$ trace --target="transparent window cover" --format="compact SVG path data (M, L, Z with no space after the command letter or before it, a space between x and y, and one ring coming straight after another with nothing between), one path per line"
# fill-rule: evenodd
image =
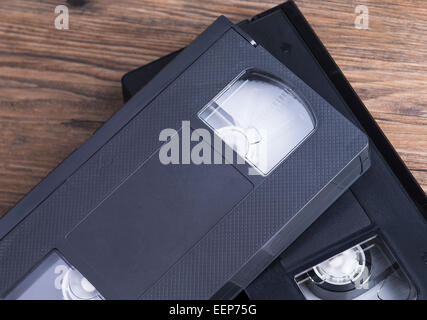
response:
M273 76L254 70L247 70L234 80L200 111L199 116L229 147L235 150L237 154L258 170L263 175L267 175L301 143L308 137L315 127L314 118L310 110L300 97L283 82Z
M53 251L8 294L5 298L7 300L102 300L102 297L86 278L82 276L80 272L68 263L55 251Z
M416 290L402 270L395 259L391 254L382 240L376 236L338 254L316 265L295 277L295 281L306 299L311 300L412 300L417 298Z

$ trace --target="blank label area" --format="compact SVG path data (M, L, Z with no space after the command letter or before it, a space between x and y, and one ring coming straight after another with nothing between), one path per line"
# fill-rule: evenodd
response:
M150 287L215 225L225 215L252 190L252 184L231 165L162 165L156 153L118 189L99 206L75 229L68 235L67 241L75 250L107 283L120 297L135 298Z

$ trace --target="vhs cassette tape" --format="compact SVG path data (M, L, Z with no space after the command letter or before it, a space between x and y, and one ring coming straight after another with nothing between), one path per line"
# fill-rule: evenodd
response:
M370 167L369 141L366 135L325 100L240 28L222 16L194 42L165 67L146 87L137 94L83 146L73 154L0 221L0 296L7 299L37 298L33 293L40 292L39 298L88 299L187 299L232 298L245 288ZM209 162L193 163L189 156L201 150L223 160L222 148L210 139L196 139L208 135L217 138L231 150L232 158L218 165ZM60 281L53 277L58 264L68 269ZM183 143L178 158L173 158L170 153ZM170 148L165 153L171 163L162 162L164 147ZM187 154L185 150L197 142L198 147ZM167 139L161 140L163 130L169 133ZM184 149L185 137L192 139ZM34 288L46 287L46 291Z

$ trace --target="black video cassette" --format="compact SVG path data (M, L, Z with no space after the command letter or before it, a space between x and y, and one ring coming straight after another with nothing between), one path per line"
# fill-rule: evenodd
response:
M99 130L0 221L0 296L7 299L36 298L41 298L88 299L189 299L232 298L248 285L370 167L369 144L367 136L244 31L222 16L193 43L183 51Z

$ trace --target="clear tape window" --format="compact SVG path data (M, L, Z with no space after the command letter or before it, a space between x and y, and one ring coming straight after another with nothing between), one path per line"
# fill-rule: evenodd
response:
M297 96L295 92L279 80L267 74L253 70L248 70L233 81L205 107L200 111L199 116L227 145L235 150L237 154L258 170L263 175L267 175L301 143L308 137L315 127L314 118L306 104Z
M306 299L312 300L412 300L417 298L416 290L402 270L383 242L379 237L374 237L342 252L314 266L308 270L296 276L295 281Z
M76 269L67 262L54 250L5 297L6 300L102 300L103 298L87 279Z

